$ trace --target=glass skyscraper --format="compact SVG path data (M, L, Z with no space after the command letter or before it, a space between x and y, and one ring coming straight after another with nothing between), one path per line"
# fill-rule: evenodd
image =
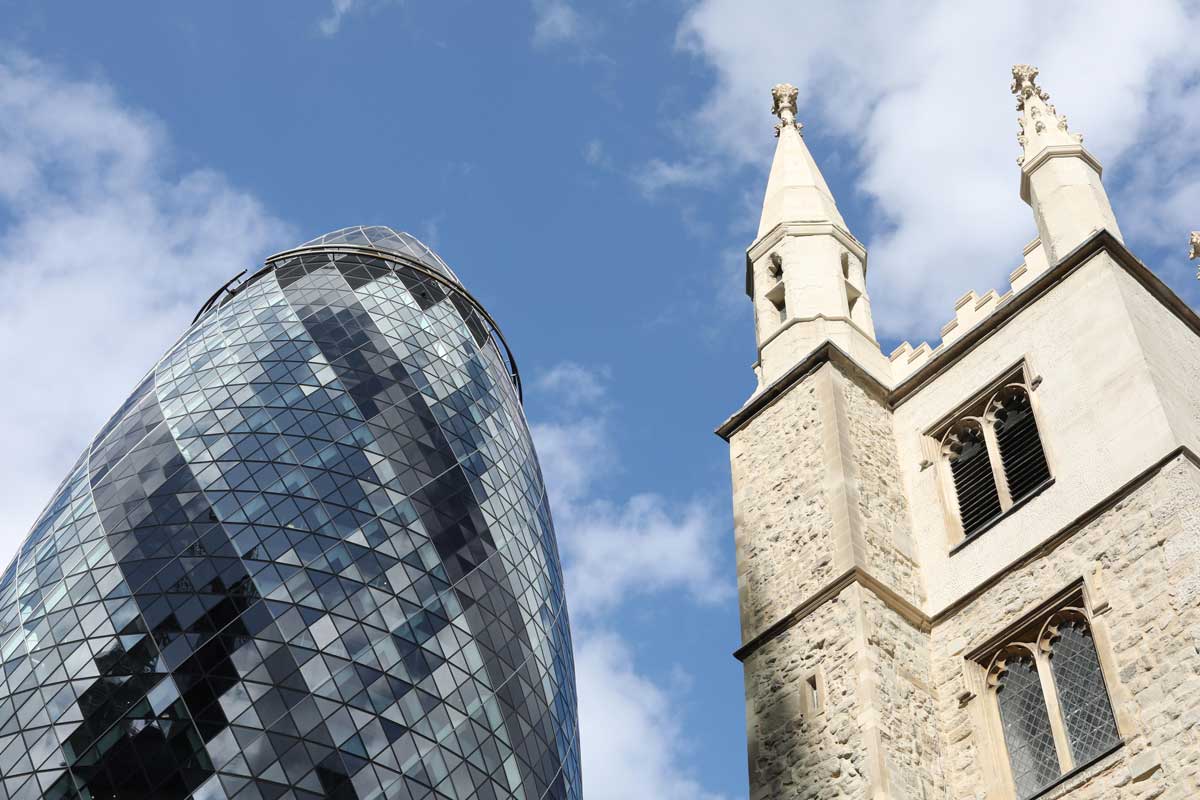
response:
M343 229L268 259L264 268L219 290L84 451L0 579L0 800L36 798L250 800L337 798L580 800L574 668L561 575L545 490L521 407L518 373L496 326L441 259L413 237L385 228Z

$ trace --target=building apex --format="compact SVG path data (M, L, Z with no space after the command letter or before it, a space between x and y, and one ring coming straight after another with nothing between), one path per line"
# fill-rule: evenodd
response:
M768 180L758 235L759 239L781 223L832 223L846 231L846 227L827 184L802 138L801 125L796 119L798 89L790 83L780 83L771 89L773 101L772 111L779 119L774 131L778 141Z
M1019 128L1018 141L1023 151L1017 159L1018 165L1023 165L1047 147L1064 145L1079 146L1083 138L1081 134L1070 134L1066 117L1057 113L1055 107L1049 103L1049 94L1035 82L1040 72L1037 67L1026 64L1013 65L1011 90L1017 99L1018 123Z
M772 89L773 104L771 112L781 120L775 125L775 135L777 138L784 127L793 127L798 131L802 131L803 125L796 118L798 89L789 83L776 84Z

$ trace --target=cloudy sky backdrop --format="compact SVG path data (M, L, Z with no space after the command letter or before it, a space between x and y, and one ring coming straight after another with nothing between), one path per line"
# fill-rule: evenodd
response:
M772 151L769 86L783 80L797 84L806 136L854 233L869 246L872 304L884 345L935 338L959 294L1003 286L1035 228L1018 194L1016 119L1007 76L1012 62L1036 63L1053 100L1101 161L1118 218L1134 251L1194 306L1200 293L1185 259L1186 232L1200 225L1200 9L1195 2L1085 3L816 3L770 0L467 3L463 0L318 0L129 5L0 0L0 375L0 508L0 559L6 562L79 451L215 288L268 254L346 224L385 224L409 230L440 251L500 322L530 380L528 409L553 497L574 620L588 800L736 798L746 796L740 669L729 655L738 642L725 446L710 433L752 390L753 331L740 277Z

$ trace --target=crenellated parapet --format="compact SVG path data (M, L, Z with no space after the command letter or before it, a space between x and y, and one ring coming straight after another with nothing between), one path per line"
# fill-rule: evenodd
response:
M954 317L941 327L941 341L932 347L927 341L915 347L907 341L901 343L890 355L893 377L896 382L902 381L951 344L978 325L1009 302L1012 298L1049 269L1049 263L1040 239L1035 239L1024 248L1024 260L1010 275L1010 286L1003 294L993 288L979 295L973 290L968 291L957 300L954 307Z

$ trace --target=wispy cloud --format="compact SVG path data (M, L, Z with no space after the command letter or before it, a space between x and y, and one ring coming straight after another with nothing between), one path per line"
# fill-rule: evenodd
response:
M643 188L655 192L725 185L748 164L757 182L772 151L767 91L772 84L787 80L800 87L800 115L809 128L840 144L856 166L857 185L872 209L868 218L850 221L871 248L873 305L881 332L889 335L932 334L950 312L952 300L966 289L1001 285L1019 261L1021 246L1036 234L1028 207L1017 198L1016 117L1008 87L1010 65L1019 62L1038 64L1051 98L1108 168L1105 179L1125 231L1153 244L1181 242L1200 189L1200 53L1191 34L1200 24L1200 6L1178 0L1046 4L1028 0L992 5L943 1L920 5L798 2L794 0L701 0L690 9L678 32L681 49L708 62L717 79L692 123L705 137L690 136L679 162L651 162L644 167ZM763 46L786 36L787 47Z
M295 237L286 226L263 209L259 201L210 169L172 173L169 141L161 125L145 112L127 106L105 83L72 79L22 54L0 51L0 276L6 289L0 297L0 358L9 390L0 394L0 427L9 457L0 462L0 562L6 562L42 507L88 441L168 343L187 326L199 300L238 271Z
M610 411L605 404L607 391L605 374L570 363L556 367L538 379L537 388L555 399L563 413L556 419L534 422L533 432L548 481L574 612L579 617L606 613L628 599L657 592L682 590L699 602L713 602L732 597L733 587L723 574L717 556L726 521L710 501L697 498L677 503L651 491L615 498L606 494L603 479L622 468L610 424Z
M344 19L354 8L357 0L331 0L331 7L328 15L318 21L318 31L326 36L333 36L339 32Z
M558 45L580 40L587 33L588 25L578 11L566 0L532 0L534 15L533 41L535 45L542 46Z
M660 159L652 159L632 174L635 183L645 196L653 196L666 189L691 188L706 188L715 186L726 173L726 166L706 156L690 158L684 161L668 161Z
M564 362L540 376L533 387L559 409L552 419L533 424L533 432L549 487L565 572L575 638L585 793L590 800L624 800L631 797L653 797L668 800L716 800L689 772L686 754L691 741L677 708L686 706L685 689L665 687L638 670L636 654L619 632L617 620L629 603L670 596L677 602L709 603L731 599L734 586L724 577L718 556L726 519L704 500L675 501L649 491L626 497L612 497L603 478L621 470L620 458L613 445L607 371Z
M583 151L584 160L588 164L599 169L610 170L614 167L614 162L603 141L599 139L591 139L584 144Z
M402 0L330 0L330 7L328 13L317 22L317 31L322 35L328 37L334 36L340 32L345 21L350 15L369 10L376 10L385 5L402 2Z

